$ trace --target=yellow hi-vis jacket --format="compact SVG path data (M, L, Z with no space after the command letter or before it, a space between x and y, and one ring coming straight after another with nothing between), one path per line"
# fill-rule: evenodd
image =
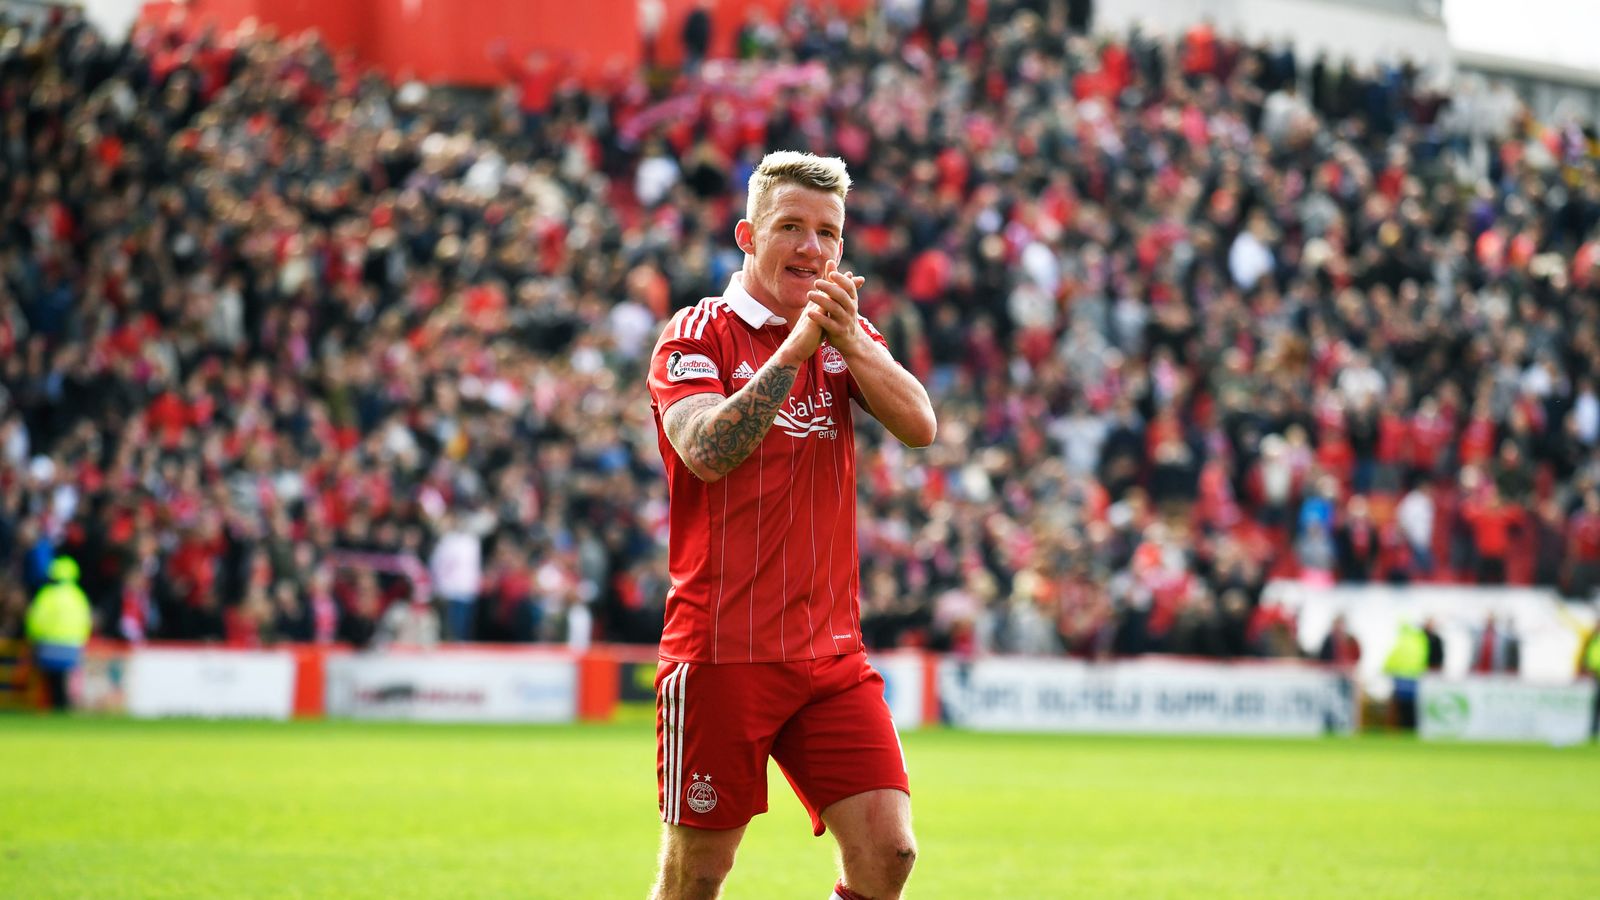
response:
M92 627L89 599L76 583L77 565L67 558L58 558L51 566L49 572L52 582L39 591L27 613L25 626L28 639L34 643L82 647L88 640Z
M1427 672L1428 649L1427 636L1420 627L1408 624L1402 626L1396 643L1385 661L1384 670L1389 675L1400 678L1416 678Z

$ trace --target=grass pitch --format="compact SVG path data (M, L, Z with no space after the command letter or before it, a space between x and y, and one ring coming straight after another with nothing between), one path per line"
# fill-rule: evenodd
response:
M647 722L577 727L462 727L334 722L288 724L0 717L0 897L644 897L652 873L656 838L653 735ZM1593 897L1600 889L1600 749L1424 745L1400 737L1299 741L979 735L937 730L905 734L921 853L909 896L916 898L1193 897ZM822 899L833 885L831 839L812 839L804 813L774 769L770 813L752 822L726 897Z

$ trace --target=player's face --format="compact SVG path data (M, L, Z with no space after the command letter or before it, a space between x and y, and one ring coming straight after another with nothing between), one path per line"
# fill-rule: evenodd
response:
M758 210L758 221L741 220L736 229L736 238L740 246L750 257L745 267L744 287L751 295L793 323L805 307L807 294L822 275L826 260L839 261L842 255L843 201L836 194L791 184L777 186L768 196L764 210Z

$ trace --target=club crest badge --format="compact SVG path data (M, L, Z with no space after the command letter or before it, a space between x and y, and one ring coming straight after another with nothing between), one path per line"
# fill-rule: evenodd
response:
M686 789L686 798L689 808L693 811L700 814L708 813L715 808L718 800L717 793L711 785L711 775L707 774L703 776L694 773L693 781Z
M830 374L837 374L846 371L847 364L841 352L831 345L825 345L821 351L821 360L823 369Z

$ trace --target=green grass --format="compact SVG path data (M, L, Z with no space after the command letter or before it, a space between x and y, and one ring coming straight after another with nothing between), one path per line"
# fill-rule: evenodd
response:
M334 722L275 724L0 717L0 897L643 897L652 873L656 836L653 738L648 723L577 727L462 727ZM1593 897L1600 886L1600 750L1422 744L1400 738L1300 741L979 735L929 730L905 735L922 854L909 892L912 898L1189 897ZM774 772L770 813L751 824L727 897L822 899L832 884L831 840L812 838L801 806Z

